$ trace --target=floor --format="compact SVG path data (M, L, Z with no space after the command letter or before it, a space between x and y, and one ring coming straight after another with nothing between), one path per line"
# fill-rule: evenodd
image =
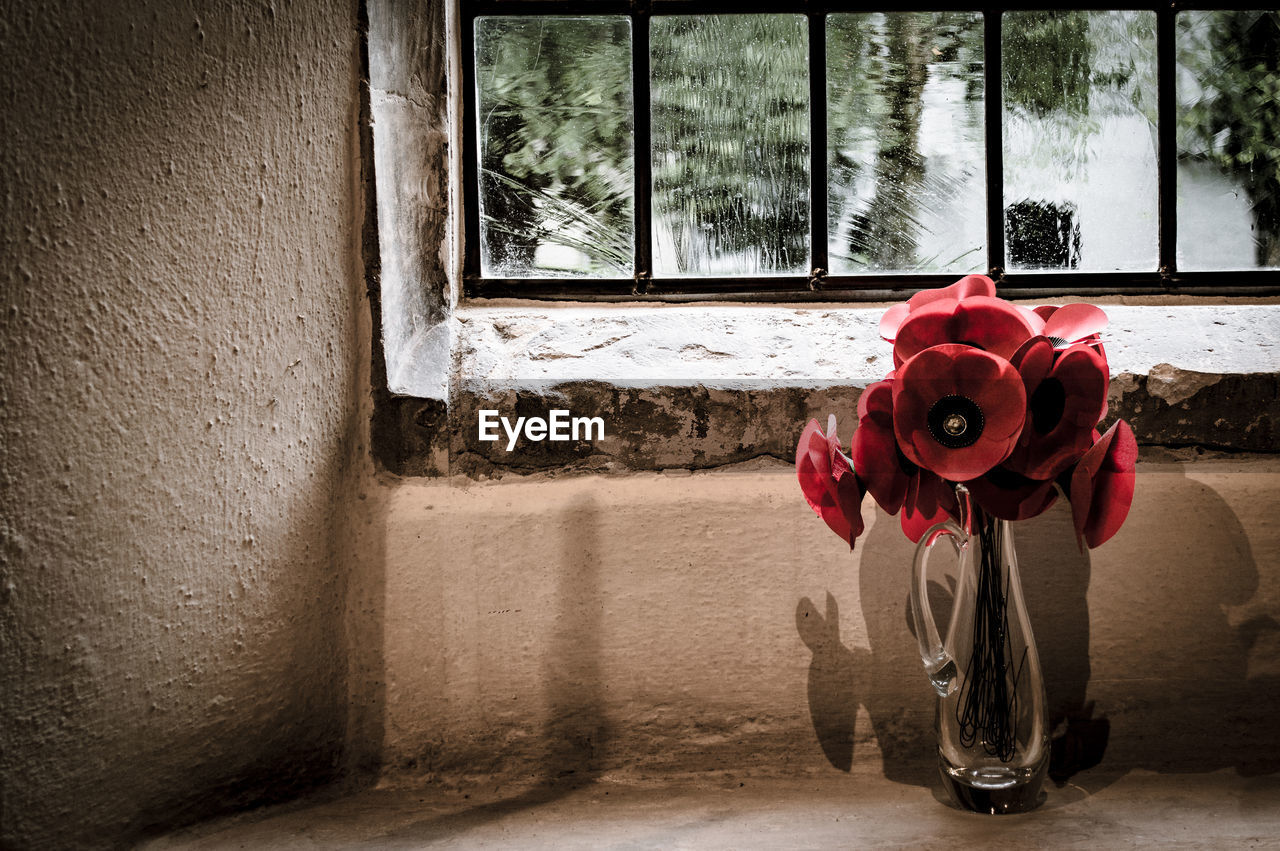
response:
M235 849L322 848L699 849L976 848L998 844L1006 848L1280 848L1280 774L1246 778L1226 770L1207 774L1158 774L1147 771L1106 774L1086 772L1060 788L1049 782L1044 803L1031 814L987 817L958 811L941 800L943 790L897 784L873 774L824 774L806 778L737 776L721 773L658 781L600 777L585 785L539 788L522 792L381 787L331 801L296 803L209 823L148 843L147 849Z

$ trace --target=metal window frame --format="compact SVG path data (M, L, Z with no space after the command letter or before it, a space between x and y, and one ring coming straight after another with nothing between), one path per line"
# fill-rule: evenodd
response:
M463 296L472 299L507 298L594 301L743 301L760 302L865 301L895 298L905 292L952 283L957 274L870 273L855 275L828 275L826 77L826 16L831 13L881 11L967 11L984 15L984 86L988 271L1008 297L1051 297L1059 295L1158 294L1260 296L1280 294L1280 270L1178 271L1176 264L1177 203L1176 186L1175 14L1183 11L1239 9L1243 3L1070 3L1063 6L1084 11L1121 9L1156 13L1157 113L1158 269L1146 272L1005 271L1001 54L1002 13L1043 8L1032 4L985 5L941 2L909 3L886 10L885 5L851 0L603 0L460 0L464 166ZM757 13L796 13L799 9L808 19L810 110L810 230L812 271L806 275L756 277L734 276L652 277L650 130L649 21L653 15ZM632 279L481 277L474 20L483 15L567 16L624 15L631 18L635 195L635 273Z

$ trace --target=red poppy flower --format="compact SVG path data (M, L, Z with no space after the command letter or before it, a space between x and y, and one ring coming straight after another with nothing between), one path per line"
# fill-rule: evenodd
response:
M1106 415L1109 372L1105 357L1088 344L1075 344L1063 351L1056 351L1049 337L1039 336L1028 341L1015 353L1012 363L1022 376L1027 400L1025 421L1016 446L1005 464L1010 470L1036 480L1054 479L1092 446L1095 426Z
M1025 418L1026 395L1020 375L1005 358L962 344L944 344L925 349L908 360L897 372L892 394L895 437L901 450L910 461L950 481L966 481L982 475L1008 457L1017 440Z
M832 530L852 547L857 536L862 533L864 526L861 513L863 492L849 460L842 452L837 434L835 416L829 417L828 434L823 434L817 421L811 419L802 433L796 450L796 464L798 479L807 502Z
M1069 494L1077 536L1092 549L1113 537L1127 517L1134 491L1137 444L1131 429L1125 421L1119 419L1082 457L1071 474Z
M1096 341L1108 322L1105 312L1093 305L1077 303L1060 306L1046 305L1035 308L1034 312L1044 319L1044 329L1040 332L1051 340L1055 348L1063 349L1074 343Z
M936 301L961 300L975 296L996 297L995 283L986 275L968 275L946 287L923 290L915 294L906 302L894 305L883 316L880 323L880 335L888 342L894 342L899 327L911 312Z
M894 361L896 368L925 349L944 344L955 343L990 352L1008 361L1025 341L1036 334L1036 326L1014 305L995 297L973 296L962 300L935 301L911 312L898 329L894 347Z
M1026 519L1039 515L1056 501L1057 493L1052 481L1042 481L1028 478L1001 465L994 468L983 476L965 483L973 497L986 512L997 518L1014 521Z

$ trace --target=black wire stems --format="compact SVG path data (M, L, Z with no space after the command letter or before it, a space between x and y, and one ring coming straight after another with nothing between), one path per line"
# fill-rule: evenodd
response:
M969 748L979 744L987 754L1006 762L1012 761L1017 749L1018 687L1027 657L1027 648L1023 647L1016 671L1012 666L1014 653L1009 626L1008 599L1011 575L1002 570L1004 522L979 512L977 527L980 548L973 627L972 650L962 683L956 710L961 746Z

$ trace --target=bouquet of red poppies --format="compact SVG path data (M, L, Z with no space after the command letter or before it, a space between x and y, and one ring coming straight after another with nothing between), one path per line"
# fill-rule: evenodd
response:
M825 434L815 419L802 432L796 455L797 472L806 499L817 514L851 546L863 529L861 503L867 491L889 515L901 513L902 530L914 543L932 526L960 514L954 485L963 483L978 506L996 519L1017 520L1033 517L1052 505L1061 491L1069 500L1080 545L1098 546L1114 535L1126 517L1132 499L1137 448L1130 426L1119 419L1103 434L1096 428L1107 412L1108 366L1100 335L1107 322L1104 311L1088 303L1028 308L996 298L994 283L986 276L970 275L945 288L923 291L888 310L880 321L880 335L893 345L894 370L862 393L849 457L843 453L832 415Z

